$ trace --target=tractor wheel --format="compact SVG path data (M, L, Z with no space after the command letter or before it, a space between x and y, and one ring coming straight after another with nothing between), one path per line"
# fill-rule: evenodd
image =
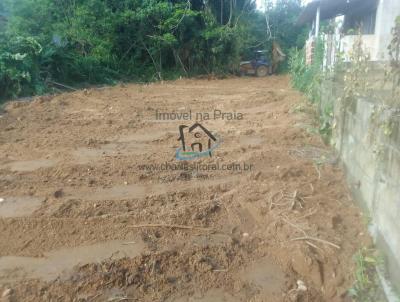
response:
M259 66L256 71L257 78L258 77L263 77L268 75L268 68L269 67L265 66L261 65L263 66Z

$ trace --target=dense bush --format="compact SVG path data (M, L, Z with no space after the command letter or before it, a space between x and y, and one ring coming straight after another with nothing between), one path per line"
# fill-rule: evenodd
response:
M28 94L42 91L42 87L39 78L39 60L42 50L41 45L32 37L25 38L17 36L9 39L3 39L8 41L0 46L0 96L7 97L13 97L22 94Z
M308 100L318 106L319 129L318 130L325 142L329 143L331 139L332 133L333 104L325 103L321 103L321 96L322 82L325 75L323 69L324 43L322 39L318 38L316 41L313 57L311 64L306 64L306 60L305 49L291 49L289 57L289 66L292 84L295 88L303 92L307 96Z
M308 65L306 63L305 49L303 48L299 49L295 48L290 50L289 57L289 68L291 76L292 83L294 87L303 92L304 92L311 101L314 102L318 101L320 97L320 86L322 79L323 74L322 67L324 51L324 44L321 39L317 39L314 52L312 63Z
M294 27L293 22L301 9L299 0L278 0L277 5L271 8L269 13L277 23L272 26L275 35L268 35L265 15L256 9L254 0L229 0L215 1L193 0L99 0L2 0L0 8L0 15L7 15L7 21L0 28L0 99L43 92L56 82L77 86L100 83L111 83L122 80L131 81L144 81L175 77L181 75L188 76L201 73L231 73L236 71L241 58L250 56L254 49L270 48L273 39L277 39L286 48L297 46L298 35L303 29ZM286 35L285 30L292 32Z

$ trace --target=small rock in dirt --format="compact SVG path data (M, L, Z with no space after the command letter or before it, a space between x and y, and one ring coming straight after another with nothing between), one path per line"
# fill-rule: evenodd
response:
M243 233L242 236L245 237L249 237L249 233Z
M63 194L64 194L62 189L58 189L60 190L55 191L53 195L54 195L55 198L59 198L63 196Z
M297 288L298 286L297 290L302 291L307 291L307 288L302 280L297 280Z
M7 297L11 295L12 291L12 289L10 288L8 288L4 290L2 294L2 297Z
M4 202L6 200L4 198L0 198L0 203Z

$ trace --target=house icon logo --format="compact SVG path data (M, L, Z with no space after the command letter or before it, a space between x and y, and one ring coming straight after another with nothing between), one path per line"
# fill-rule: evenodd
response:
M222 141L216 134L213 134L207 129L199 123L196 123L191 126L179 125L179 135L178 141L180 141L182 146L176 149L176 159L181 160L190 160L202 157L211 156L213 151L219 146Z

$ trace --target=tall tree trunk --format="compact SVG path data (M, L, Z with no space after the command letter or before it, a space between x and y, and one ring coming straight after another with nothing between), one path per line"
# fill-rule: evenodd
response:
M233 14L233 1L235 0L230 0L230 13L228 23L229 27L231 24L231 22Z
M224 0L222 0L220 1L221 5L220 18L220 22L222 26L223 24L223 14L224 4Z

